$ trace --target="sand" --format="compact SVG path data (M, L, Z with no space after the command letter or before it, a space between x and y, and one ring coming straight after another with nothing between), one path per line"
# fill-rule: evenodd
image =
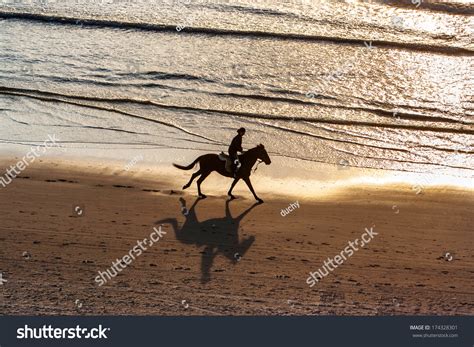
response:
M241 190L238 199L230 202L222 195L210 194L185 216L182 211L180 198L185 200L188 211L196 201L195 186L184 192L179 189L184 182L163 175L150 179L89 166L83 169L58 165L36 163L5 188L0 188L0 270L5 281L1 286L0 312L4 314L27 315L61 314L66 315L327 315L472 315L474 311L474 274L472 212L474 205L472 192L453 188L430 188L417 195L410 186L348 186L334 194L316 198L298 199L299 207L283 218L279 212L297 200L293 197L262 195L265 204L255 205L250 193ZM326 259L340 253L350 240L356 239L371 226L379 235L310 289L306 282L309 272L318 270ZM116 259L123 256L161 224L166 235L101 287L95 280L99 271L106 271Z

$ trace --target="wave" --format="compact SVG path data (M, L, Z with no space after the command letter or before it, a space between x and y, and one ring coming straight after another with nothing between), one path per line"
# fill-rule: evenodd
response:
M330 140L336 142L347 144L360 145L360 143L354 141L330 138L306 132L277 125L265 123L265 127L266 126L280 130L290 132L298 135L309 136L316 139L323 140ZM423 162L404 159L390 158L390 160L394 162L416 164L428 164L440 167L447 167L455 169L471 169L471 167L459 166L454 165L450 165L446 163L436 163L427 161ZM409 154L414 154L411 150L399 148L385 147L364 143L363 145L370 148L377 149L385 150L389 150L397 152ZM368 158L375 159L387 159L380 157L375 157L371 155L365 155L357 154L358 157ZM442 148L435 148L438 150L449 152L454 152L456 151L448 149ZM344 152L347 154L355 154L352 152L346 152L340 149L333 148L340 152ZM471 152L467 152L467 151L463 153L473 154ZM316 160L310 159L314 162Z
M384 123L377 122L346 120L345 119L313 118L298 116L280 116L268 114L257 114L248 112L194 107L164 104L148 100L135 99L129 98L102 98L85 96L71 95L42 91L6 87L0 85L0 93L12 95L16 95L28 97L46 101L55 101L67 103L85 107L90 107L123 114L177 128L182 129L172 124L118 110L114 108L109 108L81 103L81 101L108 103L116 104L131 103L141 104L171 110L177 110L201 113L211 113L215 115L228 115L251 119L285 121L300 121L315 124L319 123L324 124L355 126L362 126L375 128L400 129L446 133L469 134L473 135L474 131L471 127L461 128L447 128L432 126L425 126L410 124ZM379 110L379 112L384 113L393 119L393 112ZM192 133L188 133L197 136L209 141L215 142L215 140ZM80 101L67 100L68 99L75 99ZM362 110L369 111L369 110L361 108ZM402 116L403 112L398 114Z
M27 20L45 22L52 24L66 25L102 27L108 27L122 29L132 29L152 31L172 32L177 33L177 25L145 23L141 22L129 22L112 20L69 17L46 14L20 12L0 11L0 18ZM359 45L363 46L367 44L369 40L329 36L311 35L306 35L295 33L286 33L259 31L229 29L219 28L195 27L189 26L179 33L231 36L241 36L287 40L316 41L323 41L346 44ZM474 50L462 47L446 46L409 42L403 42L376 40L369 41L373 46L408 50L423 51L427 52L452 55L474 55Z
M96 101L111 102L106 99L94 98L75 96L61 95L63 94L44 92L37 92L38 95L28 94L28 92L33 92L30 90L22 90L25 92L9 92L8 90L9 88L0 87L0 91L5 94L16 95L33 98L44 101L52 101L61 102L82 107L91 108L122 114L130 117L148 121L167 126L172 127L190 135L198 137L204 139L213 143L217 143L217 141L207 137L189 131L185 129L174 124L142 116L137 115L127 112L111 108L106 107L80 103L69 100L61 99L60 97L76 99L81 99L91 101ZM118 102L132 102L134 101L129 101L121 100ZM48 98L48 95L53 96ZM58 98L54 98L55 95Z
M474 15L474 7L472 3L471 4L458 1L449 1L451 2L439 1L419 0L419 6L414 8L418 10L425 10L439 12L445 12L454 14L465 15ZM382 3L388 5L396 7L413 8L418 2L411 0L381 0Z
M137 72L133 73L118 73L118 75L144 77L147 79L158 80L177 80L198 81L202 81L210 83L215 83L215 80L209 79L199 76L192 75L188 74L164 72L158 71L148 71L143 73Z
M222 97L230 97L240 99L273 102L283 102L294 105L313 106L336 109L341 109L371 113L387 119L394 119L394 109L397 109L397 118L422 122L435 122L463 126L472 126L474 123L459 117L460 114L446 110L440 111L437 107L398 105L396 106L363 99L365 106L346 105L336 98L332 96L318 95L310 100L305 93L298 91L271 87L262 89L264 93L258 88L233 83L232 85L225 83L226 87L244 87L254 91L250 93L207 91L206 94ZM136 83L90 79L85 79L37 74L36 76L60 83L69 82L80 84L114 87L154 88L184 92L202 93L202 91L190 88L177 87L159 83ZM172 73L157 71L119 73L116 75L131 76L139 79L150 80L181 80L198 81L216 84L223 84L220 80L207 78L197 75ZM132 99L110 99L101 101L114 102L133 102L142 103L147 101ZM34 90L12 88L12 90L35 92ZM286 117L290 119L298 119L311 121L311 118L304 118ZM105 75L89 75L104 79ZM328 101L338 102L337 105ZM68 96L72 98L81 96ZM285 118L279 117L283 121Z
M280 9L272 9L260 7L248 7L247 5L243 4L222 3L210 4L206 2L203 6L209 9L216 9L216 7L219 11L226 12L231 12L237 9L239 12L248 13L255 15L260 15L280 17L293 18L299 19L301 16L294 13L278 10ZM192 4L195 5L200 3L197 1ZM271 4L270 0L267 4ZM251 5L258 5L258 3Z
M363 143L349 137L344 139L320 133L314 133L310 130L296 129L290 121L283 125L279 120L294 120L271 115L251 114L240 112L231 112L220 110L160 104L144 100L137 100L125 98L103 98L72 95L33 90L9 88L0 86L0 94L19 96L39 100L46 102L61 103L113 113L174 128L194 137L193 142L211 145L226 145L221 141L210 138L188 130L176 124L146 116L133 112L122 110L113 104L130 103L137 103L151 105L170 110L183 110L189 112L195 112L202 115L208 113L214 115L221 114L225 116L232 115L249 119L258 124L291 134L306 136L316 139L355 146L363 146L376 151L389 151L394 154L392 158L380 157L376 156L375 152L361 153L355 153L346 149L335 146L332 148L337 152L343 152L361 158L373 160L387 160L404 164L421 165L429 165L433 167L471 170L469 166L465 167L451 164L442 161L438 162L431 161L422 154L414 153L411 148L403 148L382 145L375 143ZM408 126L400 126L387 124L321 119L310 119L305 122L324 124L329 123L339 124L343 123L353 126L369 126L383 129L392 127L416 129L418 127ZM308 158L292 155L288 157L315 162L334 163L333 157L315 158ZM457 151L442 147L429 147L439 153L452 153ZM439 131L438 129L427 127L420 127L420 130ZM393 170L412 171L417 171L417 169L397 168ZM356 166L372 168L370 164L357 164ZM147 143L130 143L130 145L140 145L147 146ZM95 129L116 130L111 128L91 127ZM467 150L461 150L463 154L473 154ZM285 153L271 152L278 155L289 156ZM196 138L207 140L198 142ZM97 144L104 144L100 140ZM94 104L101 102L104 104Z
M145 87L149 88L156 87L160 87L177 90L181 90L183 88L172 87L165 84L153 83L150 82L137 84L137 83L124 82L117 79L113 80L106 80L107 75L93 74L88 74L88 77L92 77L101 78L101 80L86 78L69 77L41 74L36 72L35 76L37 77L46 79L52 82L86 84L90 84L98 86L125 86L141 88ZM133 77L138 79L149 80L174 80L197 81L211 83L219 83L219 81L203 77L186 74L178 74L150 71L151 72L135 73L116 73L117 76Z

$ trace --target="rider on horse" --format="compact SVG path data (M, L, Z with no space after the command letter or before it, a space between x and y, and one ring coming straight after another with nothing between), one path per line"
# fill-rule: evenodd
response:
M228 151L230 158L232 162L232 170L234 177L236 177L238 168L240 167L240 162L238 158L238 152L243 152L242 143L242 138L246 132L245 128L240 128L237 132L238 134L233 139L228 149Z

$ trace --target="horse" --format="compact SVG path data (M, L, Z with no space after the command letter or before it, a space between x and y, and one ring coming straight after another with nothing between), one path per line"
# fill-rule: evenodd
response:
M200 176L197 181L197 185L199 198L203 199L207 197L201 192L201 184L213 171L217 171L221 175L234 179L228 192L228 196L232 200L236 198L232 193L233 188L240 179L243 179L259 204L264 202L258 197L255 192L250 180L251 170L258 158L268 165L272 162L265 148L262 144L260 144L238 156L241 164L241 165L236 174L235 179L232 173L228 172L226 169L225 161L221 160L217 154L207 154L200 156L187 166L183 166L172 163L177 168L183 170L191 170L199 162L200 169L197 172L193 173L188 183L184 185L182 189L184 190L188 188L196 177Z

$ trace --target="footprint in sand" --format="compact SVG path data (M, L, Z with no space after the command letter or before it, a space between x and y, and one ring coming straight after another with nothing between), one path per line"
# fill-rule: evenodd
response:
M126 185L128 186L122 185L113 185L113 187L118 188L126 188L130 189L131 188L135 188L132 186Z
M291 276L283 275L276 275L275 277L278 279L289 279L290 277Z

